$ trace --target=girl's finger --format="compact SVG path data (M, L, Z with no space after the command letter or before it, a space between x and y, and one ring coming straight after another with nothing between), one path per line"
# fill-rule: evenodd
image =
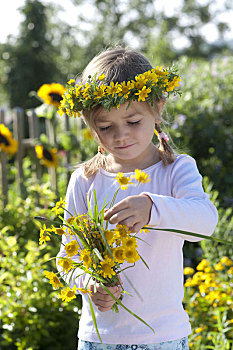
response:
M132 216L131 210L127 209L123 209L125 210L122 210L112 215L109 219L109 223L112 224L118 223L122 221L127 219Z
M104 215L104 219L107 220L113 215L118 212L120 211L128 208L128 205L126 201L124 200L122 201L121 201L108 210Z

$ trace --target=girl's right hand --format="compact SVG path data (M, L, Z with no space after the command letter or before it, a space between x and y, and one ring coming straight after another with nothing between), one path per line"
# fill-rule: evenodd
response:
M94 304L95 304L99 311L104 312L111 310L112 307L115 302L115 300L101 287L99 283L96 283L96 293L94 293L94 285L95 283L92 279L89 283L88 288L92 293L91 299ZM108 287L109 291L113 294L116 299L119 299L121 294L122 289L120 285L116 285L118 286Z

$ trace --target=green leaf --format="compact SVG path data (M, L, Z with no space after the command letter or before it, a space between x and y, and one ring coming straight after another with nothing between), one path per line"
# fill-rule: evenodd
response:
M94 325L99 339L102 344L102 340L99 333L96 320L94 309L90 298L88 294L88 297L90 308L91 313Z
M212 240L212 241L217 242L224 244L231 245L233 246L233 242L228 241L219 239L214 237L207 236L202 234L193 233L193 232L186 231L174 229L162 229L149 227L149 229L162 231L171 232L179 233L181 234L188 235L201 238ZM145 228L144 226L143 228Z
M93 251L99 259L99 260L104 261L103 257L102 256L97 248L94 248Z
M150 269L148 265L139 253L140 258L147 268Z
M114 261L114 258L111 250L109 246L105 237L104 232L103 232L101 227L100 224L97 224L97 226L99 230L99 232L100 232L103 239L106 247L112 258Z
M93 220L93 214L92 214L90 202L89 196L87 193L87 198L88 210L88 214Z

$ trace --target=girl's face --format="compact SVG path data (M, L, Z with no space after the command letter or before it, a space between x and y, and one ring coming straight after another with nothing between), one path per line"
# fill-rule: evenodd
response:
M127 109L127 104L121 105L119 109L113 109L109 112L104 109L99 110L95 118L95 126L97 134L103 146L110 155L111 162L123 165L126 164L129 169L131 164L133 168L136 166L142 169L153 164L152 160L157 152L152 142L155 124L155 116L145 108L143 108L142 103L136 102L132 102L129 108Z

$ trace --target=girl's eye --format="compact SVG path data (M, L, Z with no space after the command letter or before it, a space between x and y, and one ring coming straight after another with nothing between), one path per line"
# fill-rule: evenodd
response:
M107 126L105 127L99 127L100 132L101 131L105 131L107 130L112 126Z
M140 120L132 122L128 122L129 125L138 125L140 122Z

